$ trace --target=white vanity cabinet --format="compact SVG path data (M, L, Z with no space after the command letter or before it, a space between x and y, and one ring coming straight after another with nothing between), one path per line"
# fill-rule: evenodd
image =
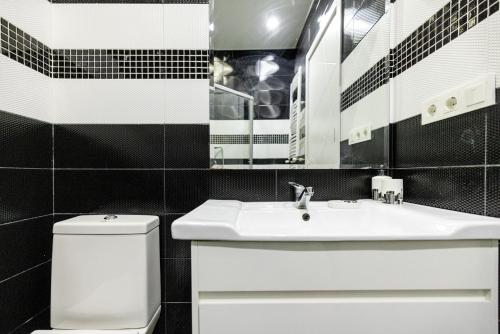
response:
M485 240L401 241L278 242L202 241L192 241L192 272L193 334L454 334L498 334L498 240Z

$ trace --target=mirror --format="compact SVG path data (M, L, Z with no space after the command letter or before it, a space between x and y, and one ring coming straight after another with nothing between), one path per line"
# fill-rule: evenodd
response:
M210 150L211 168L239 169L280 168L372 168L387 167L389 158L389 58L390 22L385 16L386 0L211 0L210 42L211 46L210 127Z

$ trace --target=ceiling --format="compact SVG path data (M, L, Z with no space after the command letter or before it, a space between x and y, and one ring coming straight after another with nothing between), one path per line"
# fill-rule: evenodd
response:
M213 0L214 4L212 42L212 47L217 50L251 50L274 49L294 49L302 31L312 4L313 0Z

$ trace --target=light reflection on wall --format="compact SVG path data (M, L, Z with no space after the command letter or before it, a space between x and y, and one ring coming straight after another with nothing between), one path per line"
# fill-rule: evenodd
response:
M214 62L213 66L214 82L235 90L251 95L255 100L255 119L289 119L289 91L294 72L295 50L246 50L244 51L214 51ZM241 117L240 107L228 104L235 101L214 98L214 113L215 119L224 119L221 117Z

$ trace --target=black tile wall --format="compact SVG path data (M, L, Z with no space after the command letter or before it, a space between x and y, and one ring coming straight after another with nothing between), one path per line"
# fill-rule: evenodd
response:
M165 193L164 202L166 213L187 213L197 206L200 205L208 199L208 170L189 170L185 169L181 170L169 169L165 169L165 182L164 189Z
M161 214L163 210L163 172L159 170L110 170L80 169L76 170L64 169L55 169L54 206L56 213L106 213L129 214Z
M211 170L209 174L209 198L216 199L234 199L244 201L273 201L276 197L276 171L272 170Z
M500 141L497 139L500 138L500 89L497 89L496 93L496 97L497 105L489 108L488 107L486 112L487 122L487 164L500 164Z
M11 334L30 334L37 330L50 330L50 308L48 307L44 309L44 310L37 314L15 329Z
M172 304L166 304L166 333L185 334L192 334L191 309L191 303L174 303Z
M0 333L28 333L36 324L38 329L48 328L48 319L45 312L49 306L50 282L50 266L52 239L53 212L52 137L52 125L41 121L1 111L0 113L0 264Z
M2 316L2 321L0 321L0 333L10 333L23 324L47 308L50 303L50 278L51 262L46 262L27 271L0 282L0 312Z
M486 213L488 216L499 217L500 219L500 167L486 167L486 185L487 189L486 198Z
M371 177L375 175L374 171L370 170L353 169L353 170L344 169L336 170L277 170L277 200L282 201L288 201L293 200L294 195L288 182L292 181L301 184L314 187L314 200L322 201L340 199L358 199L370 197L371 181Z
M54 143L55 167L60 168L163 168L164 138L164 125L126 125L108 124L104 125L94 124L65 124L54 126L54 135L56 139Z
M171 232L171 226L174 221L179 218L183 216L182 214L169 214L165 216L165 227L163 235L162 233L162 238L165 244L163 251L163 257L167 259L187 259L191 257L190 241L182 240L173 240Z
M53 216L51 214L44 217L29 219L15 223L8 223L1 226L0 229L0 257L2 265L0 268L0 281L8 278L18 273L29 269L39 264L47 261L51 259L52 245L52 235L46 232L51 230L53 223Z
M349 140L345 140L340 143L340 148L341 168L378 168L382 167L387 168L389 164L390 153L388 144L390 139L389 134L389 126L381 128L372 131L372 140L351 145L349 145Z
M52 168L52 125L47 123L5 112L0 111L0 166L6 167Z
M49 169L24 169L0 168L0 224L25 219L52 214L52 171Z
M480 110L421 126L421 115L393 124L393 134L396 139L393 146L394 154L393 168L410 167L447 166L480 165L485 161L486 110L490 108L484 110Z
M165 276L166 276L164 289L166 298L166 302L191 302L191 260L189 259L175 258L177 259L165 259Z
M165 127L165 168L208 168L210 158L209 147L209 124L191 125L175 125L167 124Z
M405 179L405 200L414 203L482 215L499 216L498 204L498 186L500 182L497 164L499 153L498 140L500 92L497 88L497 104L489 107L426 125L421 125L421 118L418 116L392 124L391 142L392 150L392 172L394 176Z
M397 169L393 170L393 177L404 179L405 195L405 201L417 204L470 213L474 214L483 215L485 211L484 204L485 203L484 196L485 191L484 187L485 171L484 167L460 167L458 168L433 168L411 169Z

